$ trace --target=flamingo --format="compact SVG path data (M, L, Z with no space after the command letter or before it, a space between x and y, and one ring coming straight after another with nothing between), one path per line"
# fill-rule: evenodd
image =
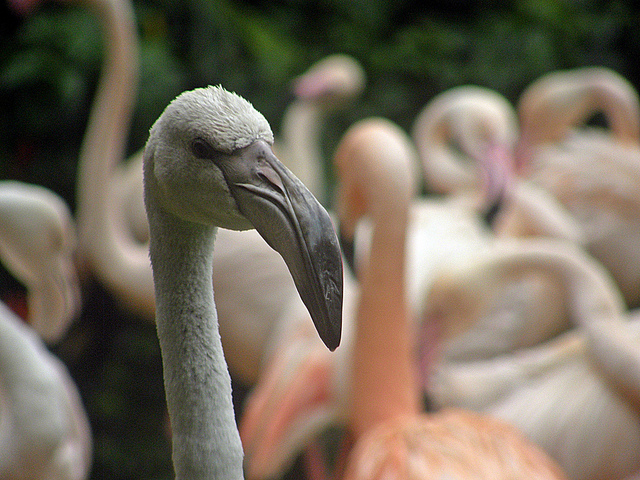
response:
M45 341L53 343L60 340L80 310L80 291L74 263L76 244L75 226L68 206L58 195L43 187L15 181L1 181L0 186L0 255L4 264L27 288L28 316L29 323Z
M359 62L352 57L344 54L332 54L315 63L303 74L295 79L293 83L294 101L287 107L283 116L281 128L281 137L276 139L274 148L283 162L309 189L320 200L326 199L327 191L323 168L324 162L321 150L321 130L322 122L328 113L347 105L361 94L365 85L365 72Z
M0 303L0 477L9 480L23 479L82 480L88 478L92 459L92 441L89 423L79 393L65 365L50 353L38 335L27 325L4 305Z
M59 339L78 312L80 296L72 256L75 246L75 232L69 209L60 197L43 187L4 180L0 185L0 256L10 271L24 282L27 287L30 325L26 324L4 305L0 303L0 478L11 480L28 479L41 480L82 480L89 477L92 455L92 441L89 422L76 387L65 365L49 352L41 337L53 342Z
M629 307L640 306L640 258L637 253L640 201L637 192L640 181L640 104L637 93L630 83L614 71L599 66L554 72L538 80L528 87L521 97L518 106L522 127L522 133L518 148L520 173L555 196L576 219L583 233L585 245L589 252L605 265L616 280ZM593 114L603 112L610 128L580 128Z
M437 413L416 418L410 415L396 418L379 424L359 438L349 455L344 476L345 480L385 478L399 478L412 480L433 479L510 479L515 478L546 479L565 479L563 472L544 452L528 441L514 428L489 416L458 409L448 409Z
M456 194L466 190L478 190L484 172L476 160L492 149L498 148L507 151L512 149L518 139L518 123L516 114L508 100L494 90L472 85L466 85L447 90L435 96L420 112L414 121L412 135L418 150L428 188L433 192L440 194Z
M267 121L246 100L218 86L183 93L170 103L151 129L144 153L145 202L150 228L150 254L156 295L158 336L161 348L166 393L172 431L174 467L177 479L243 478L242 448L234 418L229 377L218 332L211 273L214 243L217 227L240 229L255 227L268 243L282 255L289 268L301 297L308 308L320 336L330 350L340 343L342 296L342 265L337 240L328 214L302 184L277 159L272 151L273 135Z
M417 380L411 366L405 364L389 378L383 377L379 383L351 378L350 372L363 365L383 369L410 348L406 337L400 346L388 349L386 345L368 350L361 344L357 351L359 325L355 319L365 315L358 309L375 306L374 296L386 304L384 311L396 311L398 317L416 310L408 284L416 281L419 262L413 262L415 270L408 274L395 268L414 245L411 223L423 209L413 204L407 213L401 209L416 190L414 165L417 161L417 155L407 135L387 120L374 119L360 122L352 127L341 141L334 158L340 181L338 189L338 213L341 223L341 232L351 235L359 218L365 211L375 218L369 251L372 258L383 256L377 248L384 250L386 257L379 260L379 271L368 262L359 262L358 272L375 271L381 286L373 287L374 279L361 279L361 293L345 291L344 331L343 346L331 356L320 348L316 340L301 335L273 354L270 366L247 400L241 419L240 430L245 447L248 478L275 478L281 474L300 449L330 424L356 423L355 430L363 434L370 425L391 412L417 411L417 388L397 388L396 384L411 385ZM412 330L412 325L394 325L390 323L374 327L377 343L383 342L390 330ZM432 263L423 263L425 269L437 270L436 265L455 247L435 253ZM480 246L484 240L471 247L472 241L470 241L467 253L459 246L460 256L476 254L489 245ZM434 225L430 231L433 236L441 235L438 240L415 236L429 241L429 247L446 238ZM374 401L380 391L388 392L388 398ZM409 222L409 233L406 239L402 224ZM440 204L430 210L432 215L439 210ZM425 242L416 241L416 245L423 249ZM436 215L433 224L438 224L441 217ZM359 412L353 420L353 411Z
M442 269L432 285L423 318L425 328L421 351L426 392L436 406L464 408L492 415L514 426L548 453L572 479L625 479L640 468L640 429L638 425L638 408L640 397L640 358L638 351L640 324L629 321L622 295L604 267L578 247L552 240L527 240L504 245L469 262Z
M142 180L141 153L122 163L126 142L126 134L134 105L138 71L138 47L132 5L124 0L90 0L89 5L93 7L102 24L106 53L102 71L79 156L76 223L78 229L79 255L119 300L131 307L144 318L153 318L155 308L153 302L153 285L146 244L135 241L135 228L130 217L139 211L131 201L137 184ZM30 13L42 0L11 0L12 7L23 14Z
M492 230L499 236L546 236L565 239L579 243L583 242L581 229L573 217L549 192L513 175L513 153L519 134L516 112L507 99L493 90L473 85L465 85L447 90L435 96L421 111L416 118L412 130L412 137L418 149L428 189L437 194L455 197L488 189L498 202L497 208L489 209Z
M518 101L517 109L521 125L521 136L518 143L519 158L523 163L520 167L524 169L530 168L536 149L543 144L562 142L567 137L580 132L580 128L594 115L599 112L604 113L610 132L599 132L628 145L636 145L640 137L640 116L638 95L634 87L622 76L610 69L603 67L583 67L571 70L555 71L541 77L528 86Z
M0 420L0 477L9 480L28 479L82 480L88 478L92 457L92 442L89 423L79 393L65 365L50 353L38 335L27 325L4 305L0 303Z

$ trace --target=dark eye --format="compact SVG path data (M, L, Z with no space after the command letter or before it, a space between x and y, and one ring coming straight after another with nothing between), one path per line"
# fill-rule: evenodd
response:
M215 156L215 152L212 146L208 142L201 138L197 138L192 141L191 146L191 150L194 156L201 159L211 159Z

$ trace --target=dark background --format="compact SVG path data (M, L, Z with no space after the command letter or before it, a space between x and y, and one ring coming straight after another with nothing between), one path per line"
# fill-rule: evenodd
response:
M328 156L350 122L371 115L383 115L409 130L417 113L435 94L454 86L470 83L493 88L514 102L529 82L549 71L587 65L607 65L625 76L637 87L640 83L640 5L631 1L496 1L272 0L268 1L136 0L134 4L140 39L141 69L140 89L127 152L133 153L143 147L149 127L172 98L186 89L220 83L250 100L268 119L277 133L284 108L291 99L289 81L326 54L340 52L354 55L364 66L368 79L363 99L331 117L322 142ZM64 196L73 210L78 152L101 67L102 43L99 22L84 2L47 0L26 18L19 17L3 3L0 8L0 179L14 179L43 185ZM95 462L91 479L172 479L159 351L154 327L120 308L98 283L85 280L83 313L64 340L52 348L69 366L76 379L91 418L95 440ZM3 270L0 276L0 289L6 302L21 304L21 287Z

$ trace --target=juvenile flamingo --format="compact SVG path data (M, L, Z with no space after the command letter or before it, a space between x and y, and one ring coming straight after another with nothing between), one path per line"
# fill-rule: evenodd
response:
M267 121L246 100L218 86L184 93L171 102L153 126L144 151L145 202L150 228L150 253L156 297L158 334L162 354L165 386L173 439L173 460L177 479L243 479L243 453L234 417L229 376L220 340L211 276L214 244L217 227L240 229L255 227L268 243L282 255L321 338L331 350L341 342L342 266L337 240L327 213L302 184L277 159L271 149L273 135Z

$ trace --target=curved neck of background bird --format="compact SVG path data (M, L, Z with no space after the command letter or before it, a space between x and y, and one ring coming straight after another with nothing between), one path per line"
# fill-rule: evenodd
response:
M162 353L164 382L173 440L173 460L177 480L243 479L243 453L234 415L231 392L231 382L221 343L213 294L212 269L215 228L184 221L152 205L147 205L151 232L150 253L156 290L156 315L157 331Z
M413 137L417 147L428 187L432 192L440 194L456 194L475 187L477 183L476 165L471 162L466 162L460 157L467 152L454 149L451 141L452 137L452 132L448 125L443 111L438 115L433 112L427 111L419 116L414 127Z
M537 271L542 270L548 274L553 274L558 276L563 284L567 286L567 294L570 319L579 327L592 322L598 322L606 319L621 318L626 309L622 296L610 277L600 265L581 254L578 250L568 249L564 241L550 243L540 243L536 242L511 250L507 250L496 264L492 272L497 275L508 275L521 271Z
M95 233L98 224L97 213L105 210L105 198L107 197L108 179L113 169L124 157L129 123L135 99L135 94L138 77L138 54L133 11L129 3L116 0L104 0L93 4L101 20L103 35L103 43L106 51L95 99L92 106L79 160L79 184L77 220L81 235L85 234L90 235Z
M323 204L327 200L326 186L324 179L324 162L321 147L321 122L323 117L321 108L313 102L301 100L296 100L287 107L282 122L282 139L286 150L282 156L282 161Z
M547 273L556 273L561 279L561 283L566 284L570 319L586 337L588 360L609 383L616 388L623 398L636 406L640 405L640 377L637 373L640 367L640 359L637 353L637 342L630 330L626 321L627 309L621 294L607 272L598 264L576 251L568 250L563 242L558 242L555 247L535 248L522 252L513 251L513 256L505 255L499 263L494 273L500 276L506 273L522 270L527 271L544 268Z
M352 372L352 415L351 425L355 435L360 435L379 422L400 415L413 414L419 411L416 373L414 369L412 324L407 303L405 283L405 245L408 212L396 212L393 221L373 219L374 227L368 265L360 278L361 291L357 312Z
M604 113L607 123L613 137L619 141L627 144L636 145L640 144L640 106L637 94L633 88L615 88L604 85L596 85L592 90L591 98L593 103L590 114L600 111Z
M143 305L151 314L154 310L151 273L149 267L147 246L137 244L118 227L117 212L113 181L114 173L125 156L127 132L134 103L138 74L138 53L133 11L129 3L118 0L102 0L94 4L102 24L106 53L101 75L80 154L78 170L77 220L80 252L89 262L99 278L137 305Z
M573 130L582 126L597 113L603 113L612 137L623 144L636 145L640 142L640 103L637 92L627 81L609 73L596 72L584 77L573 77L577 74L563 74L562 80L554 78L551 84L543 82L532 89L525 98L538 98L535 108L524 101L525 107L520 106L522 131L517 150L518 171L525 172L535 149L540 143L557 142L564 140ZM551 88L558 82L563 88Z

